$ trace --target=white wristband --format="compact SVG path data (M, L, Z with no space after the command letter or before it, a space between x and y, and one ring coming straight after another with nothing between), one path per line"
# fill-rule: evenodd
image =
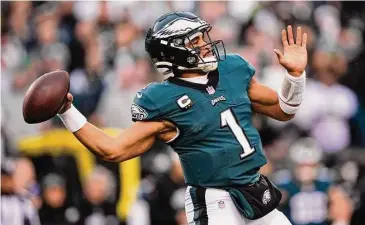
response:
M72 132L75 132L81 129L87 122L87 121L86 117L79 112L72 104L70 109L69 109L65 112L61 114L58 114L58 116L62 121L68 130Z
M293 106L289 105L280 98L280 95L279 97L279 105L282 111L286 113L287 114L294 114L299 110L299 106Z
M299 106L301 103L304 97L304 93L306 81L306 75L305 70L302 75L298 77L291 76L287 71L282 85L279 91L278 90L279 102L280 107L285 113L290 114L295 114L299 108Z

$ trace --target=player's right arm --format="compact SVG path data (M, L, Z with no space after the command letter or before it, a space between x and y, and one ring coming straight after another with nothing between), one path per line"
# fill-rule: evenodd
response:
M86 121L85 117L72 106L72 102L73 98L71 94L67 94L67 98L68 100L58 114L66 126L84 146L100 158L104 160L116 162L121 162L141 155L148 150L149 150L160 133L163 133L170 129L168 122L154 122L138 121L128 128L124 130L116 137L110 136L100 129L91 124Z
M100 129L87 122L81 129L73 133L78 140L86 147L96 155L105 160L115 162L121 162L141 155L151 148L156 139L157 134L163 130L165 126L162 122L136 122L130 127L120 132L120 134L116 137L110 136Z

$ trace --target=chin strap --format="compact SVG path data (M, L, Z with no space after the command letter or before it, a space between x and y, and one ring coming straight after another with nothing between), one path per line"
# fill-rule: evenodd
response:
M204 75L208 73L206 72L201 69L194 68L192 69L180 69L179 67L175 66L174 66L172 70L173 76L176 77L181 77L182 74L187 73L198 73L200 75Z
M204 75L212 71L216 70L218 66L218 62L217 62L215 57L213 56L209 56L211 57L204 58L204 63L201 63L197 65L197 67L192 68L188 68L180 66L174 65L172 63L168 62L156 62L155 65L157 69L164 77L164 79L168 79L170 77L180 77L184 73L197 73L200 75Z

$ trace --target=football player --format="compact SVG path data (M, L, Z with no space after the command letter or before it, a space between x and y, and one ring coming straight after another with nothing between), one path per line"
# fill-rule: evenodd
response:
M85 117L72 105L72 95L68 93L68 101L58 115L66 126L82 144L95 154L105 160L120 162L139 156L150 149L156 139L160 139L169 145L178 153L183 168L185 180L188 185L185 202L186 213L189 224L229 225L256 224L276 224L285 225L290 223L284 215L276 209L281 199L281 193L267 178L259 173L260 167L266 163L259 134L251 121L253 113L260 113L281 121L290 120L299 108L303 98L306 79L305 69L307 62L307 52L306 47L307 37L298 26L295 40L291 25L281 32L284 52L274 49L280 63L286 70L285 79L280 90L275 91L261 84L254 78L255 70L247 61L237 54L226 54L222 40L212 40L209 34L212 26L191 12L171 12L160 17L148 31L145 41L146 50L156 67L166 78L163 82L150 84L137 93L131 108L134 124L124 130L116 137L109 136L99 129L86 121Z
M283 194L280 208L289 219L293 225L348 225L349 223L352 211L352 205L350 199L342 189L332 183L328 170L321 165L322 154L322 150L316 141L311 138L304 138L297 141L290 149L290 158L294 165L293 173L286 170L278 171L275 176L276 183Z

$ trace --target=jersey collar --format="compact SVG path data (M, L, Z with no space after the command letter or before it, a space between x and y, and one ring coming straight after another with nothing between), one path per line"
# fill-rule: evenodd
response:
M187 81L174 77L167 78L169 82L177 85L195 89L206 92L208 87L211 86L215 89L216 89L219 81L219 73L217 68L216 70L209 72L208 77L208 82L207 84L203 84L195 83Z

